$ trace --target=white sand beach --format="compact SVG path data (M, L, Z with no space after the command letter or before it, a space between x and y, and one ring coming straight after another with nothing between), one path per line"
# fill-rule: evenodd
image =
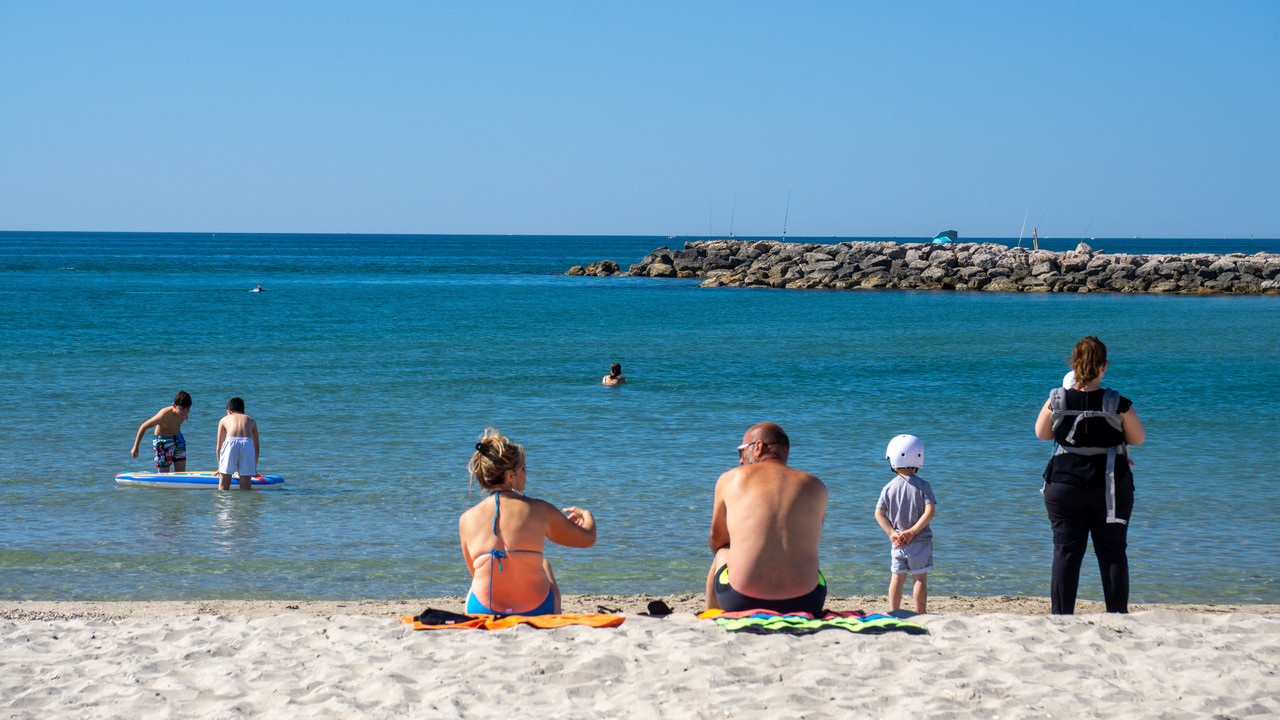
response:
M1280 716L1280 606L1136 606L1129 616L1106 615L1085 604L1075 617L1047 617L1045 598L931 598L932 614L911 618L929 629L928 635L860 635L834 629L807 636L762 636L728 632L691 614L700 608L696 596L662 597L677 613L663 619L641 616L647 596L567 596L566 612L594 612L601 604L629 616L619 628L413 631L395 618L431 607L459 610L461 599L331 602L246 601L73 603L0 601L0 716L11 718L458 717L813 718L875 717L898 718L1090 717L1235 718ZM830 600L832 609L881 610L882 597Z

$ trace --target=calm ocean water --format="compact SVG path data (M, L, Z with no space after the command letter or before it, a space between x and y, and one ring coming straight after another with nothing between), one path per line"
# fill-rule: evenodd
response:
M1038 406L1065 371L1065 358L1078 337L1097 333L1111 349L1109 383L1133 399L1150 439L1134 451L1137 503L1130 538L1134 602L1280 602L1276 473L1280 466L1280 298L700 289L691 281L565 277L568 266L606 258L633 263L667 238L0 233L0 394L9 401L0 430L0 597L17 599L404 598L464 593L469 581L458 546L456 517L470 504L465 467L478 434L491 423L527 447L530 495L595 511L601 539L592 550L548 549L562 587L568 593L700 593L710 557L706 541L714 479L736 462L735 448L747 426L765 419L781 423L793 437L791 464L819 475L832 489L821 557L833 594L881 594L887 584L887 542L872 517L878 490L888 479L883 447L895 433L917 433L926 443L926 477L939 497L932 594L1047 594L1051 544L1038 484L1051 448L1031 432ZM285 491L249 494L116 488L115 472L148 469L147 443L139 460L127 456L134 432L180 388L195 396L186 426L190 469L212 468L216 424L229 397L241 395L262 429L262 469L287 477ZM1278 241L1091 240L1111 252L1279 252ZM631 382L619 390L596 384L615 359ZM1085 561L1081 597L1101 598L1094 564ZM1074 240L1042 242L1052 250L1076 246Z

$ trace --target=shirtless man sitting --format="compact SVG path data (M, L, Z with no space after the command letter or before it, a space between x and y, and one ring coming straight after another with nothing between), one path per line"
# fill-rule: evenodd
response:
M818 549L828 498L827 487L816 477L787 466L790 440L782 428L772 423L760 423L748 429L738 450L740 466L722 474L717 481L709 540L714 556L706 584L707 609L719 608L728 611L764 609L780 612L807 612L819 616L825 604L826 583L819 570Z

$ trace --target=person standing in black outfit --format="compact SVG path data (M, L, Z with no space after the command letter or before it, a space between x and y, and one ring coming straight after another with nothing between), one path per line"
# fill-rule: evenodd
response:
M1090 536L1098 562L1107 612L1127 613L1129 575L1126 551L1128 522L1133 508L1134 484L1126 447L1144 443L1145 431L1130 400L1100 385L1108 365L1105 345L1093 335L1076 342L1070 362L1075 375L1074 388L1056 388L1041 409L1034 428L1038 439L1056 441L1055 451L1045 471L1044 499L1053 534L1054 550L1051 580L1051 613L1073 615L1081 566Z

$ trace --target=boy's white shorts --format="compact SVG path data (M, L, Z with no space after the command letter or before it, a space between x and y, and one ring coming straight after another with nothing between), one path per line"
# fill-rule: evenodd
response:
M237 474L243 477L253 476L256 472L255 449L252 438L235 436L225 439L220 452L218 470L220 474Z

